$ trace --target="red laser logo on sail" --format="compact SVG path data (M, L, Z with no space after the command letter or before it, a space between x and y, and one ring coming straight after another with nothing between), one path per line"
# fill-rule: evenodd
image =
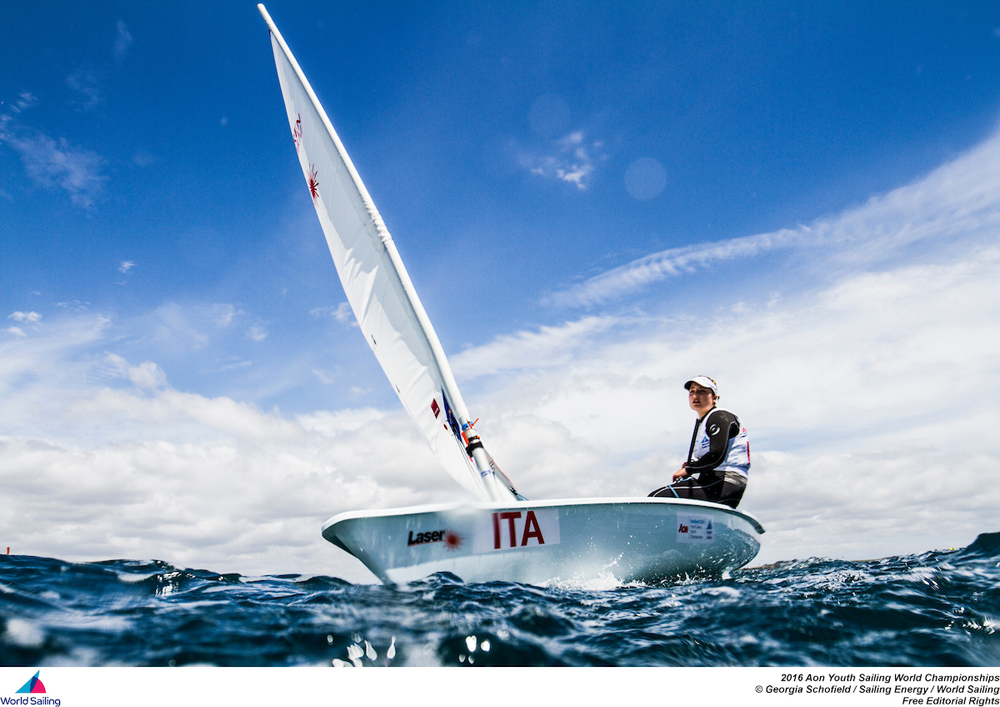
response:
M310 168L308 180L308 184L311 195L314 200L319 197L318 188L319 184L317 179L318 173L315 168L315 165L310 165Z
M302 126L301 115L299 114L296 121L295 125L292 130L293 140L295 144L296 150L299 150L301 146L302 132Z

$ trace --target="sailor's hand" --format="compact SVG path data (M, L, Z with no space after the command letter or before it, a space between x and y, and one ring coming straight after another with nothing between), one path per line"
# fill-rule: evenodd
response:
M673 474L673 479L674 481L691 476L684 468L682 468Z

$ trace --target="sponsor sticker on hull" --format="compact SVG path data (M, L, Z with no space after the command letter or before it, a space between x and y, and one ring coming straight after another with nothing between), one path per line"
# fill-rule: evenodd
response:
M677 520L676 543L711 543L714 539L714 525L710 517L692 514L686 514L678 513Z

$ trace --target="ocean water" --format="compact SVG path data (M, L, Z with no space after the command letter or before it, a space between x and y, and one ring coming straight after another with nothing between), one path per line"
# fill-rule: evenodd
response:
M172 567L164 562L115 560L82 564L28 556L0 556L0 666L156 666L179 665L252 666L336 665L341 666L993 666L1000 665L1000 533L982 534L967 548L861 562L809 559L737 571L727 577L650 586L613 586L609 588L540 587L508 583L467 584L450 575L436 575L406 587L355 585L333 577L289 575L251 577Z

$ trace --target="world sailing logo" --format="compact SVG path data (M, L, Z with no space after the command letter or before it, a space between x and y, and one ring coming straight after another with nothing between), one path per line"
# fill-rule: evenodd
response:
M23 693L47 693L44 685L39 678L40 672L39 670L36 674L17 691L18 694Z
M61 706L61 700L47 696L43 697L0 697L0 705L33 705L57 707ZM31 695L46 694L46 689L39 676L41 671L37 671L21 688L16 691L16 694L22 694L26 693Z

